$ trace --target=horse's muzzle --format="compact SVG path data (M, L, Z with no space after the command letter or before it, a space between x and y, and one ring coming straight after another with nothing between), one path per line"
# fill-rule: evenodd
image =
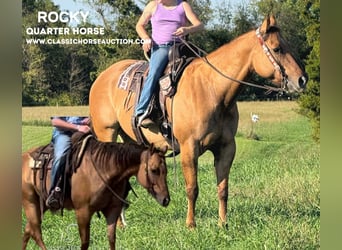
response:
M308 77L306 73L298 77L298 79L290 81L292 80L288 79L289 80L286 85L286 92L291 93L302 93L305 89L308 81Z

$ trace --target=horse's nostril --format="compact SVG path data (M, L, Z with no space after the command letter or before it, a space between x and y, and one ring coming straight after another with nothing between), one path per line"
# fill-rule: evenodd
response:
M167 206L169 204L170 200L169 198L164 198L162 205L165 206Z
M301 76L298 81L299 86L302 88L304 88L307 82L307 77L305 76Z

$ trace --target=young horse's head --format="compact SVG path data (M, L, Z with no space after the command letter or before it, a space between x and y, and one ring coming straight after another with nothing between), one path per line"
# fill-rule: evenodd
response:
M144 151L141 155L141 162L137 176L137 180L143 187L147 189L150 194L164 207L168 206L170 199L167 183L167 170L165 158L165 154L168 148L161 150L157 150L153 145Z
M258 39L259 43L253 52L252 63L255 72L264 78L271 79L274 84L290 92L300 92L304 89L308 79L303 67L297 63L295 59L291 54L288 46L285 40L281 37L279 28L273 15L264 20L261 26L256 31L256 35Z

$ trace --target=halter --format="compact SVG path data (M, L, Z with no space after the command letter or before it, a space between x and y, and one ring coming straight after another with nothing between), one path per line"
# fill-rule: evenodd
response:
M148 158L150 157L146 156L145 163L145 173L147 185L147 189L151 194L155 194L155 192L153 188L154 184L151 180L149 175L149 171Z
M145 163L145 171L147 186L147 191L148 189L149 193L154 194L155 192L153 188L153 185L155 185L151 182L148 171L148 165L149 164Z
M284 70L284 67L276 61L275 57L273 55L270 51L269 47L266 44L260 32L260 26L256 31L256 35L260 44L262 47L265 54L268 58L274 67L274 69L279 71L281 73L282 77L281 85L281 89L285 90L287 86L288 82L288 78Z

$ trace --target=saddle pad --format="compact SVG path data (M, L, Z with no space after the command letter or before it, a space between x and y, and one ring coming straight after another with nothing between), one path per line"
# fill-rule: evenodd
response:
M126 91L128 90L130 83L133 80L131 79L134 73L142 64L146 63L146 61L138 61L132 64L120 75L118 83L118 88L122 89Z
M29 167L33 169L39 169L43 166L40 165L42 165L40 161L39 161L37 165L36 162L33 158L30 157L29 160Z

